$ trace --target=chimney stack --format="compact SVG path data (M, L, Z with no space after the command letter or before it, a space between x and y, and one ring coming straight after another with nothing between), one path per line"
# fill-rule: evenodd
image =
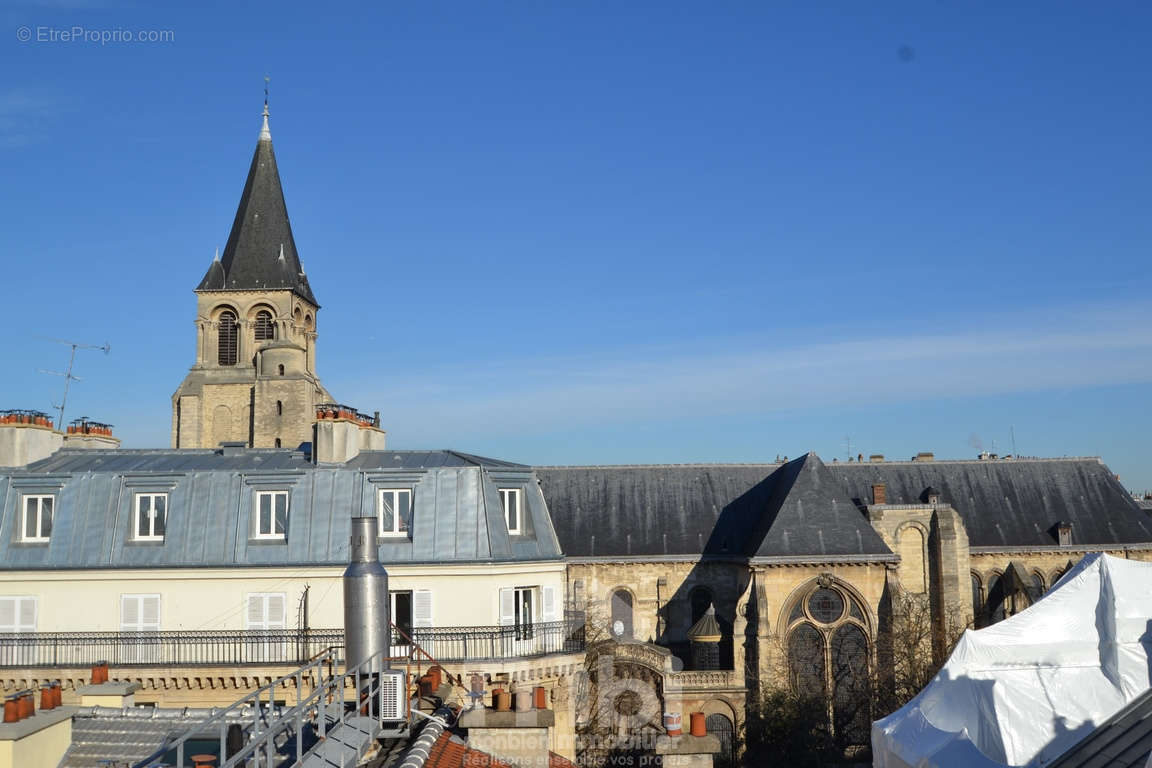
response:
M45 413L31 410L0 411L0 467L22 467L50 456L62 447L64 440L64 434L54 429L52 421Z
M351 518L350 562L343 574L346 669L351 669L379 652L387 657L391 642L391 629L389 612L388 575L378 558L377 533L377 518L373 516Z
M873 505L883 505L887 503L886 492L886 484L872 484Z

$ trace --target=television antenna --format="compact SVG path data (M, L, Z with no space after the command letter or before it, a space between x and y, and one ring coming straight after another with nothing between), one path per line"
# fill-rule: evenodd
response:
M64 426L64 413L71 382L83 380L73 374L75 358L78 350L101 350L106 356L110 351L110 344L94 345L54 338L47 338L46 340L70 346L71 350L69 361L66 371L62 372L43 369L37 369L40 373L64 377L65 382L63 395L59 403L53 402L53 406L58 412L57 427L62 430Z

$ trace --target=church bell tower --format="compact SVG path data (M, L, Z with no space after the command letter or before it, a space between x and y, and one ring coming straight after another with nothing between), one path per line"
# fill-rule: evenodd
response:
M195 291L197 298L195 363L172 398L172 447L177 448L215 448L223 441L243 441L251 447L294 447L311 440L317 404L333 402L315 372L318 304L301 265L292 234L272 144L265 101L262 127L232 228L222 255L217 254Z

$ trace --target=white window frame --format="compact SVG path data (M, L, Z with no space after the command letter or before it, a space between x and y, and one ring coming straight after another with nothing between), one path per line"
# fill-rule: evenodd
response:
M168 492L141 492L134 495L133 531L133 540L140 541L164 541L165 533L156 534L155 499L163 497L164 503L164 526L165 532L167 527L167 516L169 509ZM141 512L141 504L145 497L152 500L151 509L153 513L150 517L149 524L150 534L140 535Z
M16 595L12 596L0 596L0 603L12 602L13 624L0 624L0 633L12 633L35 632L38 619L38 598L34 596ZM24 611L25 606L30 603L31 607L31 622L21 621L21 616Z
M288 519L290 512L290 493L286 490L261 490L254 493L253 519L253 538L264 540L285 540L287 535ZM276 519L275 500L277 496L283 496L285 501L284 520L284 531L276 532ZM270 525L270 531L261 530L261 500L266 497L272 498L269 519Z
M50 541L51 530L56 507L54 494L24 494L21 499L20 530L20 541L34 543L45 543ZM30 537L26 534L28 533L29 501L36 501L36 522L35 529L38 535ZM51 509L48 514L48 527L49 531L47 536L40 535L44 527L43 502L46 498L51 500Z
M377 506L378 532L381 537L406 537L410 535L410 524L412 515L414 494L412 488L380 488L377 493ZM385 495L390 495L392 499L393 517L393 525L391 529L385 529L383 513ZM400 494L407 494L408 500L409 523L407 528L398 508L397 499Z
M522 513L522 488L499 488L500 499L508 530L510 535L517 535L521 533Z
M515 627L517 641L531 638L535 626L540 620L541 598L541 591L539 586L517 586L500 589L498 595L498 613L501 626ZM531 615L525 616L521 611L526 596Z

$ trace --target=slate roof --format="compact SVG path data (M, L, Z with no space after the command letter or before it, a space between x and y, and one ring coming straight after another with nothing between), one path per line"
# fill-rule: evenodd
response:
M1073 545L1152 544L1152 522L1099 459L1037 459L855 463L824 463L813 453L785 464L544 467L536 468L563 551L570 557L734 556L767 559L893 556L866 519L864 507L871 499L871 485L885 483L888 504L923 504L923 492L931 486L963 516L971 546L1006 547L1056 546L1054 524L1062 519L1073 522Z
M784 464L746 465L694 465L631 467L536 467L560 543L567 557L698 555L756 558L854 556L895 557L814 453Z
M286 470L293 471L307 470L313 466L307 455L299 450L248 448L233 453L223 452L219 449L128 449L98 450L73 448L61 450L21 471L42 473L103 471L108 472L161 472L203 470L260 471ZM398 451L364 451L341 467L357 469L419 469L469 466L530 471L529 466L450 450L402 450Z
M351 517L376 514L377 488L413 488L413 510L409 537L380 539L380 559L394 564L559 560L561 554L544 501L530 467L449 451L381 451L365 453L347 464L313 466L301 452L279 449L247 449L234 452L204 450L63 450L24 469L0 470L0 570L110 568L346 565ZM253 538L255 493L260 490L289 490L287 537L279 542ZM24 543L15 534L23 494L50 493L56 497L50 541L46 544ZM167 529L162 543L134 541L132 531L134 495L143 492L168 492ZM509 535L498 492L499 487L520 487L524 517L520 535Z
M262 133L256 147L231 231L221 259L212 263L198 287L197 291L289 289L312 304L318 306L300 262L292 233L270 136Z
M1152 518L1143 512L1106 465L1094 458L856 463L840 463L827 466L840 483L844 494L865 504L871 500L871 485L885 483L888 504L918 504L926 487L939 488L941 502L953 505L963 518L971 546L1006 547L1050 546L1058 544L1053 526L1060 521L1072 522L1072 543L1081 545L1152 544Z

